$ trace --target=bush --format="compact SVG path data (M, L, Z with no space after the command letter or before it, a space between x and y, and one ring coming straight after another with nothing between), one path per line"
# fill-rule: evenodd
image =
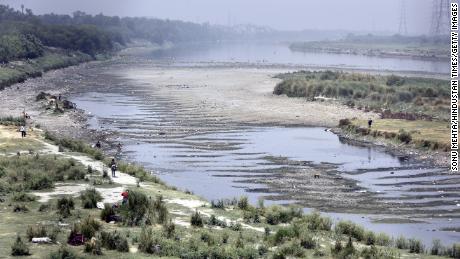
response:
M128 202L120 207L120 212L122 215L122 219L125 224L129 226L138 226L144 224L152 224L154 220L155 212L151 201L144 193L137 191L129 190Z
M86 239L90 239L96 235L96 232L100 230L102 225L93 218L89 216L88 215L80 224L80 231Z
M127 239L118 232L117 231L111 232L106 232L102 231L100 237L101 235L101 242L103 247L109 250L116 250L120 252L129 252L129 247Z
M299 222L307 224L308 229L312 231L330 231L332 226L332 220L328 217L322 217L320 213L315 211L302 217Z
M162 196L160 195L158 195L153 203L153 206L151 210L151 214L153 214L153 219L155 219L155 222L159 224L165 224L168 222L169 214L168 210Z
M396 248L401 249L407 249L409 248L409 244L406 239L402 236L398 237L395 241L395 244Z
M100 218L106 222L110 222L116 214L114 209L111 204L107 203L104 204L104 209L101 211Z
M410 133L405 131L406 130L401 129L399 132L398 136L398 140L406 144L410 143L412 141L412 137Z
M273 240L276 245L280 244L288 240L297 236L298 236L298 233L295 227L292 226L288 227L280 228L273 237Z
M211 203L211 208L220 209L225 209L225 201L222 199L216 201L212 200Z
M67 246L63 245L59 248L59 250L50 254L49 258L52 259L76 259L79 257L71 250Z
M288 256L299 257L303 257L304 255L304 251L298 241L292 241L280 247L276 250L274 255L273 258L285 258Z
M288 223L293 220L291 219L297 218L302 216L302 210L299 208L294 207L290 207L289 209L284 208L280 206L271 206L266 210L264 215L266 218L266 222L271 225L276 225L280 223Z
M350 125L351 125L351 121L348 119L340 119L339 122L339 127L344 127Z
M425 249L424 246L420 240L410 239L409 240L409 252L412 253L416 253L421 254L419 253L424 253Z
M84 251L93 255L102 255L101 241L97 239L91 239L90 241L85 243L85 246Z
M153 230L150 228L143 228L140 235L139 240L138 248L141 252L153 254L155 251L155 243L153 235Z
M364 240L365 236L365 232L364 228L350 221L341 221L337 223L335 227L335 231L337 234L341 234L350 236L354 238L358 241L360 241Z
M305 233L301 236L300 241L300 243L303 248L308 249L313 249L317 248L318 244L318 243L317 239L312 236L312 235Z
M57 200L57 206L58 214L65 218L69 217L71 214L71 210L73 210L75 205L72 197L63 197Z
M244 196L240 198L237 205L239 209L243 210L247 210L249 206L248 198L245 196Z
M437 240L433 240L433 244L431 248L431 255L441 255L442 249L443 249L441 243L439 239L435 239Z
M366 231L365 233L364 240L367 246L368 245L375 245L376 243L376 237L374 232L370 231Z
M392 244L392 240L387 234L383 233L378 233L380 234L377 234L375 238L376 238L375 243L380 246L390 246Z
M405 81L405 79L401 77L395 75L391 75L387 78L386 85L389 86L400 86L404 85Z
M14 192L12 196L12 201L19 202L29 202L34 201L38 198L35 196L31 195L24 192Z
M96 208L98 206L96 206L98 202L102 201L102 197L100 193L94 188L89 188L82 192L81 191L80 197L82 201L82 204L83 208L88 209Z
M203 220L199 212L198 211L197 209L194 214L191 217L191 225L197 227L203 227Z
M29 249L27 245L24 243L19 235L18 234L14 243L11 248L11 255L14 256L25 256L30 255Z
M29 242L34 238L45 237L49 237L52 241L56 241L57 236L59 232L59 228L58 228L51 226L47 226L40 224L32 226L29 226L26 232L27 237Z

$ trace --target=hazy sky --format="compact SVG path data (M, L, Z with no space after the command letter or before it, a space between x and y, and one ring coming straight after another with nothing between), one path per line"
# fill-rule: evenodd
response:
M209 22L213 24L231 25L248 23L269 26L276 29L290 30L311 29L335 29L384 31L397 32L398 28L402 0L0 0L0 2L18 8L23 4L38 14L53 12L71 14L74 10L79 10L93 14L102 13L107 15L130 16L141 16L176 19L198 22ZM428 32L431 21L431 14L432 0L406 0L406 8L407 26L410 34L422 34Z

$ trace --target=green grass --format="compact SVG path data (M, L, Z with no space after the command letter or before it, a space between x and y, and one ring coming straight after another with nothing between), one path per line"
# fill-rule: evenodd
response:
M413 121L394 119L378 119L373 121L372 128L368 129L367 121L363 120L351 120L349 125L342 125L342 128L355 133L393 140L397 142L401 141L401 134L409 135L411 140L407 143L418 148L437 150L442 150L446 151L450 149L449 137L449 123L442 121L431 121L417 120Z
M78 52L71 52L67 54L61 51L53 50L47 50L43 56L34 59L21 61L11 62L6 65L0 67L0 90L6 87L16 83L24 82L26 79L41 76L43 72L75 65L92 60L92 59L89 55Z
M448 120L450 113L450 99L449 85L448 81L444 80L422 78L390 76L383 76L355 73L349 73L329 71L314 72L306 71L297 72L278 75L277 77L283 80L274 88L274 94L279 95L285 94L290 97L303 97L313 101L316 97L326 97L335 99L353 108L381 113L387 118L422 119L432 118L438 120Z
M146 258L154 256L163 256L167 258L192 257L208 255L223 256L227 258L247 258L251 257L280 258L284 256L301 256L315 258L322 254L329 259L333 253L360 255L372 253L382 255L374 258L390 258L383 255L401 255L405 258L440 258L435 256L410 254L407 250L401 250L391 247L382 247L377 244L388 244L384 236L363 230L363 240L359 242L355 237L352 241L352 249L347 246L347 235L343 233L335 233L332 229L332 221L318 213L304 214L296 208L253 206L247 203L245 196L227 204L224 209L218 208L212 209L210 205L197 208L203 220L203 227L185 227L179 224L173 224L171 220L177 220L187 223L195 209L167 201L178 199L196 201L200 198L153 181L145 181L142 187L130 186L130 211L147 213L130 213L126 219L141 218L142 225L120 223L112 224L100 220L101 209L83 209L87 199L74 198L75 203L68 216L63 218L56 205L61 196L52 196L47 210L38 211L44 205L37 201L20 198L13 202L14 196L7 188L3 193L6 197L5 206L0 206L0 254L8 258L15 239L18 233L29 247L31 255L27 258L48 258L49 253L55 253L62 247L58 244L36 245L28 242L27 233L52 233L60 244L65 244L74 224L78 223L77 228L88 237L93 236L104 243L100 244L103 255L99 256L84 253L85 246L67 248L80 257L89 258ZM5 157L0 159L0 165L8 171L2 178L20 174L26 169L33 175L47 171L50 177L54 177L54 171L48 168L61 167L75 162L57 156L43 156L25 155L21 158ZM269 229L267 232L246 228L241 223L239 228L234 227L239 224L231 223L219 228L210 225L208 213L235 221L246 217L251 222L257 213L259 219L259 223L246 223L251 226ZM27 207L29 212L13 212L14 204ZM68 227L59 227L59 232L54 231L58 221L70 224ZM340 251L333 249L337 238L342 247ZM126 240L131 250L139 249L138 253L126 252ZM17 184L28 182L27 178L17 177ZM372 247L366 245L367 240L373 240L378 246ZM65 184L82 183L74 180L66 180ZM123 252L113 250L114 246L123 248ZM413 240L412 245L416 248L417 242ZM158 200L159 194L163 197L163 201ZM158 244L161 250L153 249ZM90 195L84 196L96 196L89 190ZM167 214L159 213L166 210ZM87 168L81 167L87 172Z

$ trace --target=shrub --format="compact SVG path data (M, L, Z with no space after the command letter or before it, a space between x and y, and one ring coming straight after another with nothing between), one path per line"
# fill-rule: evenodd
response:
M424 246L420 240L410 239L409 240L409 252L412 253L424 253L425 248L424 247Z
M376 245L383 246L390 246L392 244L392 240L387 234L383 233L378 233L375 238L376 238L375 243Z
M459 257L460 259L460 244L453 244L451 249L449 249L450 251L448 253L450 257L458 259Z
M11 248L11 255L14 256L25 256L30 255L29 249L27 245L24 243L19 235L18 234L14 243Z
M300 221L299 222L307 224L308 229L314 231L330 231L332 226L332 220L328 217L322 217L320 213L315 211L302 217Z
M302 210L299 208L291 207L288 209L284 208L280 206L272 206L265 211L266 222L271 225L276 225L280 223L289 223L294 218L303 216L302 215Z
M175 225L172 221L168 221L170 222L164 224L163 226L163 230L165 234L165 235L167 238L171 238L174 237L175 231Z
M114 209L111 204L105 203L104 205L104 209L101 211L100 218L106 222L110 222L112 219L116 214Z
M395 241L395 244L396 248L401 249L407 249L409 248L409 244L406 239L402 236L398 237Z
M51 177L47 175L43 175L39 174L41 175L35 175L29 180L27 182L28 185L27 188L33 190L39 190L50 189L54 187L53 179L51 179Z
M286 244L285 244L279 248L277 250L274 255L274 258L286 258L287 256L302 257L304 256L304 251L298 241L293 241Z
M412 137L410 133L405 131L406 130L401 129L399 132L398 136L398 140L406 144L410 143L412 141Z
M69 196L70 197L63 197L57 200L57 206L58 214L65 218L69 217L71 214L71 210L73 210L75 205L74 202L73 198Z
M348 119L340 119L339 122L339 127L344 127L350 125L351 125L351 121Z
M75 181L84 179L86 175L84 171L78 168L74 168L68 173L67 178L69 180L73 180Z
M99 231L101 228L101 224L98 222L93 218L89 216L88 215L80 224L80 230L82 235L87 239L89 239L95 236L97 231Z
M85 246L84 251L93 255L102 255L101 241L97 239L91 239L90 241L85 243Z
M197 209L194 214L191 217L191 225L197 227L203 227L203 220L199 212L198 211Z
M77 259L78 257L70 248L65 245L62 245L59 249L59 250L50 254L49 258L52 259Z
M151 214L153 214L153 218L155 219L156 223L160 224L164 224L168 222L169 214L168 210L162 196L160 195L158 195L153 203L153 206L151 210Z
M12 196L12 201L19 202L28 202L35 201L37 197L26 193L24 192L14 192Z
M368 245L375 245L376 243L376 237L374 232L370 231L366 231L364 236L364 240L367 246Z
M431 255L441 255L442 249L441 243L439 239L435 239L437 240L433 240L433 244L431 248Z
M82 201L83 208L88 209L96 208L97 202L98 202L102 201L102 197L100 193L94 188L89 188L82 192L81 191L80 197Z
M305 233L301 236L300 240L300 244L303 248L308 249L313 249L317 248L318 244L318 243L317 239L312 236L312 235Z
M129 190L128 202L120 207L120 212L122 215L122 219L124 223L130 226L137 226L143 224L152 224L154 219L151 219L154 215L153 207L149 198L145 194L138 191Z
M44 212L49 211L50 207L50 205L48 204L41 204L38 209L39 212Z
M386 85L389 86L401 86L405 83L405 79L401 77L395 75L391 75L387 78Z
M249 206L248 198L245 196L244 196L240 198L237 205L239 209L243 210L247 210Z
M211 208L221 209L225 209L225 203L223 199L221 199L216 201L212 200L211 203Z
M33 239L31 238L45 237L49 237L52 241L56 241L57 236L59 232L59 228L58 228L51 226L46 226L42 224L37 224L39 225L29 226L26 232L27 237L29 242Z
M128 243L127 238L123 236L118 232L117 231L111 232L106 232L102 231L100 237L101 235L101 242L103 247L109 250L116 250L120 252L129 252L129 247Z
M140 235L139 240L138 248L141 252L153 254L155 251L155 243L153 235L153 230L150 228L143 228Z
M22 204L15 204L13 207L13 212L21 212L25 213L29 211L29 209L26 205Z
M342 234L350 236L360 241L364 240L365 236L365 232L364 228L350 221L341 221L336 224L335 228L335 232L338 234Z
M298 233L293 226L289 226L291 227L285 227L281 228L277 231L273 237L274 243L276 244L280 244L286 241L287 240L297 236L298 234Z

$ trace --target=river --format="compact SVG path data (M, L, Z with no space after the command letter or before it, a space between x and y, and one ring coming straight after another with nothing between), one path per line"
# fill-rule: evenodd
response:
M225 111L214 113L201 107L202 102L186 102L178 97L180 93L187 95L197 86L190 82L183 83L178 76L202 74L203 78L195 79L197 85L203 87L204 91L218 81L206 81L215 71L212 64L216 62L235 64L234 70L240 70L235 62L266 63L270 65L309 64L316 66L340 66L343 62L346 66L376 69L419 71L439 73L436 62L396 59L386 59L339 55L291 53L287 47L280 45L255 47L239 45L224 46L220 45L210 49L190 47L187 51L183 48L151 53L135 62L119 60L102 67L95 67L77 76L79 87L74 89L72 100L90 115L89 128L117 133L116 141L123 143L122 158L141 163L169 184L211 200L230 198L246 195L254 203L262 197L269 203L289 204L294 203L304 206L306 211L316 208L326 212L335 220L349 219L359 223L372 230L385 232L395 237L402 235L421 239L430 246L432 239L440 239L445 245L460 241L460 233L446 230L460 225L460 182L458 176L450 174L447 169L434 167L419 161L413 161L390 154L381 148L350 144L323 127L295 127L281 123L248 123L232 119ZM311 172L322 172L321 181L313 182ZM347 208L347 201L352 203L357 208ZM151 76L159 73L165 81ZM327 206L335 203L344 203L344 206ZM190 63L198 64L199 72ZM296 172L302 172L301 177L296 177Z

